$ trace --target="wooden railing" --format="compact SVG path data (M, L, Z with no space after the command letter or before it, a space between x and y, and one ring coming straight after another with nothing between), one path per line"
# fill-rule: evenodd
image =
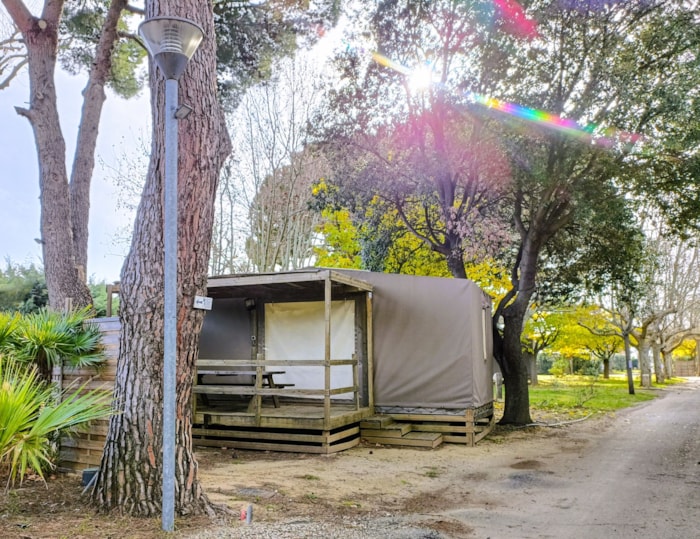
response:
M226 371L230 371L232 377L243 373L254 376L254 384L199 384L194 387L194 393L199 394L250 396L251 400L247 412L260 417L263 397L323 397L324 422L330 425L331 409L331 397L351 393L355 409L360 410L360 390L358 364L357 359L316 360L307 359L297 360L263 359L260 355L257 360L243 359L210 359L204 358L197 360L197 370L208 371L214 370L225 376ZM266 379L266 373L281 373L296 367L323 367L325 371L325 387L320 389L310 389L294 388L292 384L272 382L271 376ZM330 388L330 370L336 366L352 366L352 386ZM285 371L276 371L283 367Z

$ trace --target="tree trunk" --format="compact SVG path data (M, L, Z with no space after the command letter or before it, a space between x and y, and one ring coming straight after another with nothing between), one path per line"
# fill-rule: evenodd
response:
M163 245L164 79L152 63L151 78L154 138L148 177L138 212L131 249L122 271L120 305L121 336L115 393L115 401L120 413L111 419L101 466L92 496L94 504L101 510L117 509L134 515L153 516L161 512L163 463L162 454L163 412L162 376L164 327L163 318ZM199 513L210 508L198 481L191 436L192 386L203 312L192 308L195 295L205 295L217 180L224 160L230 150L230 143L216 95L216 64L212 6L193 0L170 2L154 0L146 4L147 17L169 15L187 18L201 25L205 32L205 39L189 64L180 82L180 97L195 109L188 118L179 122L178 253L178 284L177 331L175 510L179 515Z
M516 301L504 313L504 325L502 341L502 348L503 352L502 359L505 370L503 374L506 391L504 413L500 423L522 425L532 423L529 407L529 394L528 379L529 371L527 362L522 358L522 348L520 340L525 313L525 309L516 309L520 302Z
M54 81L58 42L58 29L63 5L62 1L47 3L41 19L32 16L21 1L3 0L5 7L22 34L28 55L28 71L30 83L29 109L16 107L17 113L27 118L33 130L36 144L39 167L40 197L41 213L40 222L43 262L50 307L55 310L86 307L93 302L83 276L76 266L73 243L68 178L66 166L66 148L58 114L56 89Z
M527 352L523 352L523 357L528 366L529 374L530 385L534 386L538 385L537 360L537 355Z
M675 374L674 370L673 355L672 353L662 350L661 355L662 353L662 359L664 363L665 367L665 373L667 378L672 378Z
M655 378L656 382L660 384L664 383L666 378L665 373L665 368L663 363L661 359L661 353L660 346L654 343L652 347L653 358Z
M523 230L522 245L513 273L513 289L501 301L494 314L493 320L494 354L502 370L506 391L504 413L500 423L522 425L532 423L529 407L528 367L527 362L523 360L521 338L526 315L535 287L540 242L535 240L537 234L532 231L527 232ZM503 325L502 336L498 328L499 316L503 316Z
M610 357L603 359L604 373L604 379L609 379L610 377Z
M629 334L628 330L624 330L623 333L623 338L625 354L626 368L627 377L628 383L628 392L631 396L635 394L634 383L632 369L631 346ZM632 326L631 317L628 323L628 328Z
M651 373L649 353L650 347L646 338L642 338L638 340L637 348L638 354L640 373L640 386L649 387L651 382Z
M456 278L466 279L467 277L464 262L464 253L461 249L453 248L446 255L446 260L448 269L453 277Z
M94 167L99 124L103 105L106 98L104 88L112 68L112 52L119 38L117 32L119 19L123 10L128 4L127 0L112 0L101 31L95 59L92 64L87 85L83 93L83 105L70 183L70 198L75 265L85 281L87 273L88 227L90 203L90 188Z

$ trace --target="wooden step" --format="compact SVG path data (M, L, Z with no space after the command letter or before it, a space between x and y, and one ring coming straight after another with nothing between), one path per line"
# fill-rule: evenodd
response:
M443 443L443 437L441 433L419 432L410 432L402 437L380 436L365 436L363 431L363 438L366 442L384 445L433 448L437 447Z
M464 433L468 432L468 428L464 423L460 425L452 425L438 424L435 423L431 424L412 424L412 431L423 432L429 432L452 433L456 434L460 433Z
M380 429L372 428L361 428L362 437L380 437L384 436L394 438L399 438L413 431L411 424L403 424L395 423L395 424L384 426L386 427Z
M360 425L362 429L380 429L385 428L395 423L391 417L382 415L374 415L376 416L371 416L362 420Z

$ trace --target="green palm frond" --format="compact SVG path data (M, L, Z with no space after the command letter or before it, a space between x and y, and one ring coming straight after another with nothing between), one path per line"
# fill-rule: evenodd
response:
M24 316L20 321L16 339L18 346L16 353L18 359L29 362L34 362L49 370L62 361L70 367L96 366L104 361L102 354L101 334L97 326L85 322L92 311L88 308L66 314L58 313L46 309Z
M85 385L68 387L57 399L53 388L40 379L35 368L27 369L12 359L0 358L0 467L8 467L8 486L12 485L18 477L22 481L28 470L32 470L43 478L44 470L54 468L51 440L58 434L69 434L86 425L90 420L107 418L112 412L110 404L111 396L109 392L100 390L86 391Z
M20 322L20 316L16 313L0 312L0 351L7 350L15 346L16 332Z

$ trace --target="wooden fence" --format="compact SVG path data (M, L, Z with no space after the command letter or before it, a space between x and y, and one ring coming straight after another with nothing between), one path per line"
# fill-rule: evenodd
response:
M698 370L698 363L692 360L690 361L674 361L674 375L678 377L693 377L699 375Z
M54 380L60 383L62 388L75 387L87 382L86 389L95 389L100 388L112 391L114 384L116 373L119 343L119 317L111 317L89 320L99 327L103 335L102 339L107 359L106 363L99 368L73 369L65 367L54 369L53 376ZM81 433L69 438L61 439L59 469L63 471L80 471L86 468L99 466L107 433L108 420L92 421L87 432Z

